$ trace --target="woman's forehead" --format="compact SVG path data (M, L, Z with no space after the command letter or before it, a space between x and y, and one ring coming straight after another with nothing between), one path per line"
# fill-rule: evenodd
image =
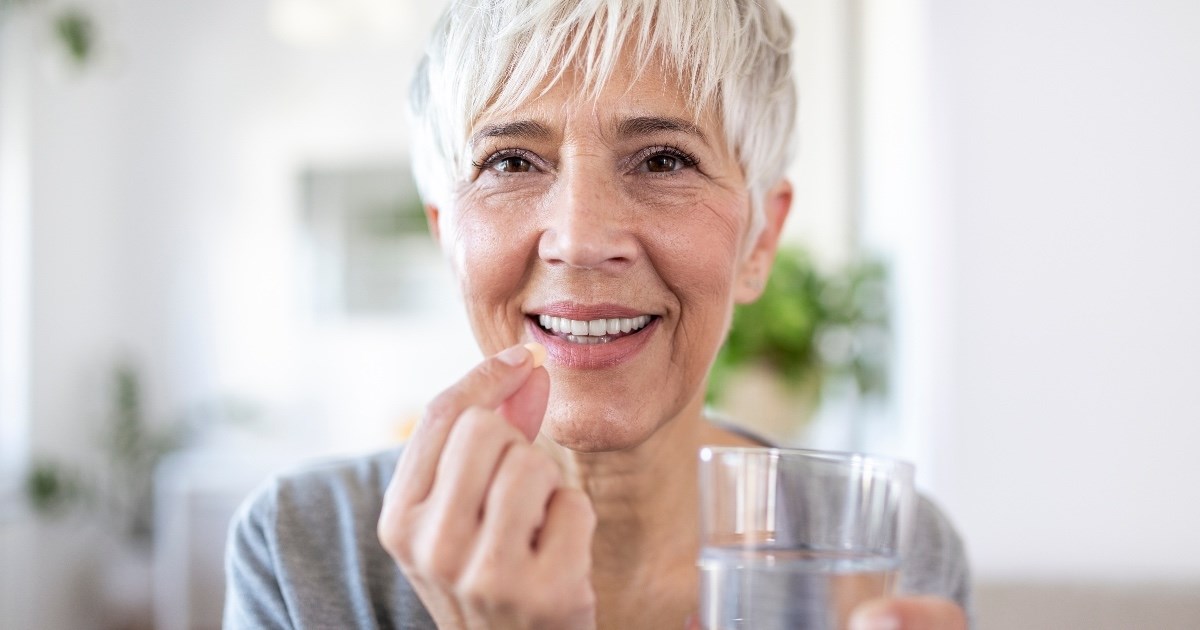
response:
M653 64L637 70L625 62L596 91L589 90L576 71L565 72L552 84L544 87L530 99L513 107L486 111L475 121L468 134L468 145L473 146L492 137L519 136L548 140L560 138L570 130L588 129L607 137L617 138L662 133L679 133L691 135L706 143L720 143L722 129L716 109L692 101L676 76Z
M669 114L661 115L648 112L644 114L615 115L605 120L597 117L590 126L584 125L581 130L578 121L557 121L534 118L520 118L520 113L514 113L515 118L507 121L483 124L471 135L469 146L478 146L498 139L517 140L552 143L561 141L566 137L579 134L595 135L614 142L656 135L679 134L705 145L712 145L719 142L712 132L688 119L676 117Z

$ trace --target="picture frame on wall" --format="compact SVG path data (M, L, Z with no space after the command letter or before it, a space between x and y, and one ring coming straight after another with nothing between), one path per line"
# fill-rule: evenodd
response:
M442 275L429 272L441 264L436 245L430 235L421 200L407 164L392 162L307 167L301 174L304 238L310 264L310 301L316 315L323 319L403 316L417 314L429 307L431 293L443 289L437 285Z

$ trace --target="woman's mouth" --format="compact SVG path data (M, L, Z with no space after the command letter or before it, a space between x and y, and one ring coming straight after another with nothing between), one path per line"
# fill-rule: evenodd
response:
M548 352L547 365L555 369L604 369L618 366L634 359L659 336L655 334L663 320L661 316L642 312L621 304L581 304L562 301L540 305L536 311L527 312L527 328L530 338L543 344Z
M543 314L537 316L537 321L542 330L572 344L591 345L607 343L636 333L646 327L654 318L648 314L629 318L606 318L586 320L576 320Z

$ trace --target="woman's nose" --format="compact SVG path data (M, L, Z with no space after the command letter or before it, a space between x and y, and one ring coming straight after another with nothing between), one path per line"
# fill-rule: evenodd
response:
M630 211L627 200L623 200L614 186L597 178L577 173L558 181L550 207L549 218L539 242L539 256L546 262L582 268L618 270L629 265L636 259L639 249L636 238L631 230Z

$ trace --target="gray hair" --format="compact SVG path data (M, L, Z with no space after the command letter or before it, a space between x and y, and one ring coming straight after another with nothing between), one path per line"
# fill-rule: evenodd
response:
M584 90L599 94L629 44L640 70L657 54L667 70L677 73L699 112L714 106L745 175L753 211L748 236L757 235L763 224L761 202L767 190L781 179L791 157L797 99L790 58L792 27L775 0L454 0L439 21L413 81L411 93L414 174L424 202L449 209L451 195L467 167L466 143L471 127L484 113L514 108L557 81L572 63L582 72Z

